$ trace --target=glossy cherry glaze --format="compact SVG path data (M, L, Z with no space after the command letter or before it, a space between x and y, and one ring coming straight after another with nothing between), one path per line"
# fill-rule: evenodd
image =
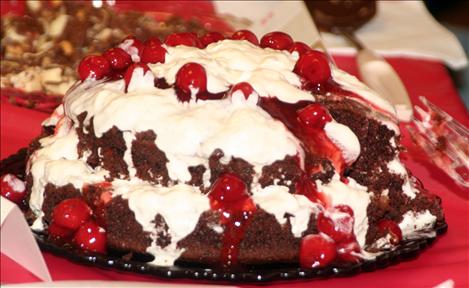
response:
M21 205L25 198L26 197L25 184L22 180L18 179L15 175L11 174L4 174L0 179L0 185L1 195L11 201L19 205Z
M289 49L288 49L290 53L297 52L299 56L300 56L307 52L312 50L312 48L306 44L302 42L294 42L290 47Z
M212 209L220 212L220 222L224 227L221 256L221 263L227 268L236 266L238 257L240 244L244 237L247 228L251 220L253 214L256 210L256 206L248 193L245 183L236 175L227 173L220 176L214 184L209 194L210 204Z
M377 224L379 232L378 232L380 236L384 237L387 235L391 236L390 237L390 243L394 245L395 245L399 244L402 240L402 232L398 224L394 221L387 219L382 219Z
M114 47L116 48L111 48L107 50L107 51L103 53L103 57L107 59L110 64L111 69L119 71L122 70L126 69L132 62L131 56L126 52L122 49L118 47Z
M294 104L285 103L280 101L276 98L271 98L261 97L259 105L274 118L282 122L303 144L306 151L304 152L313 155L318 155L330 160L339 174L342 174L345 164L341 151L327 136L323 128L319 127L305 127L305 123L301 121L299 115L303 109L307 109L305 113L312 108L306 108L310 105L314 105L313 107L320 105L312 101L301 101ZM316 167L310 167L306 166L305 170L311 177L312 171L316 171ZM324 118L325 123L330 118Z
M306 51L303 55L302 54L295 65L294 70L295 73L304 78L310 82L316 84L323 83L331 78L331 71L329 63L325 54L316 50Z
M203 36L199 38L202 48L204 48L210 44L213 43L226 39L225 38L222 33L216 32L208 32Z
M233 33L230 39L237 40L246 40L250 42L255 45L259 45L259 41L256 35L252 32L248 30L240 30Z
M231 88L230 92L230 96L231 95L237 91L241 91L246 99L250 98L249 97L254 91L253 87L248 83L246 82L241 82L236 84Z
M85 251L101 253L103 254L106 253L106 235L105 230L98 225L94 220L89 220L78 228L73 239L73 241L77 247Z
M324 267L331 263L336 257L337 253L336 249L336 245L333 240L328 239L320 234L315 234L313 235L308 235L302 238L300 246L300 263L301 267L308 268L315 268Z
M75 232L74 230L67 228L65 228L57 224L53 221L49 224L48 229L48 238L53 241L59 244L63 244L71 242Z
M85 201L80 198L72 198L64 200L54 207L52 214L52 218L54 223L64 228L75 230L79 228L79 226L86 222L92 215L92 211Z
M125 90L127 93L127 90L133 76L134 70L138 68L143 69L143 74L144 76L146 72L150 70L148 66L146 64L142 63L134 63L128 67L124 75L125 86Z
M132 35L128 35L123 41L123 42L127 40L133 40L131 46L135 47L139 52L139 54L140 54L144 47L144 44L138 39L134 36Z
M319 192L315 183L306 173L304 173L295 184L295 188L296 194L303 195L308 198L312 202L320 204L324 206L328 205L328 201L325 195Z
M179 33L175 33L168 35L164 41L166 45L171 46L176 46L183 45L193 47L201 47L197 34L190 32L183 32Z
M183 65L178 71L176 75L176 82L175 84L181 93L177 93L178 98L182 102L186 102L190 101L191 97L192 90L197 90L197 93L202 93L207 91L207 77L206 72L203 66L197 63L190 62Z
M359 257L357 256L361 251L361 249L354 235L352 235L352 237L345 239L340 242L336 243L337 253L337 260L339 261L353 263L357 263L361 261Z
M353 232L354 218L347 213L342 212L337 209L333 208L329 210L324 212L320 212L317 216L317 227L319 231L327 235L331 238L337 243L349 238L353 236Z
M155 37L151 37L147 39L144 43L144 45L145 47L160 46L163 44L161 40L159 38Z
M287 34L283 32L275 31L276 32L271 32L266 34L261 38L260 45L263 48L271 48L277 50L287 50L292 46L293 42L293 40L290 35Z
M151 64L158 63L164 63L165 61L166 49L164 48L160 45L154 44L150 44L152 45L145 46L141 54L141 62L144 63L153 63Z
M98 80L110 75L111 70L111 66L108 60L104 57L100 55L91 55L93 56L88 56L83 59L79 64L78 69L78 73L82 82L88 78L92 78Z

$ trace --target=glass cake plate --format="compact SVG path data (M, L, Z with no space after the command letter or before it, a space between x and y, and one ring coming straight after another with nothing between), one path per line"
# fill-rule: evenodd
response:
M174 279L179 278L228 282L263 282L287 280L318 279L349 276L364 272L369 272L385 268L391 265L417 257L421 253L441 235L447 231L447 222L441 222L435 228L435 236L404 241L393 250L385 252L373 260L365 260L359 263L340 265L333 265L328 267L312 269L300 268L294 265L268 265L245 267L228 271L221 268L204 267L191 263L176 262L172 267L158 266L148 263L149 256L136 254L129 256L117 251L108 251L107 255L85 253L67 245L60 246L48 239L46 234L38 233L33 233L41 249L56 255L81 264L103 268L149 275L162 278ZM0 161L0 174L12 173L24 180L24 175L27 149L23 148L13 155Z

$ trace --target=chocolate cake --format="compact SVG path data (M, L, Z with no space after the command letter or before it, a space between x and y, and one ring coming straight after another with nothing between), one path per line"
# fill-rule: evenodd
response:
M65 96L63 104L43 123L44 133L30 146L26 174L25 194L32 215L31 228L49 235L50 239L80 248L89 253L120 251L122 255L147 254L154 265L168 266L183 262L231 269L246 265L286 264L312 268L354 264L397 248L403 241L434 236L434 227L445 220L439 198L430 194L399 160L400 134L394 108L355 78L329 64L323 54L281 32L268 33L259 41L251 31L237 31L227 40L221 34L210 33L201 38L188 33L169 35L164 43L152 38L146 41L143 49L135 49L136 39L131 37L119 45L112 60L100 55L87 56L79 65L80 80Z

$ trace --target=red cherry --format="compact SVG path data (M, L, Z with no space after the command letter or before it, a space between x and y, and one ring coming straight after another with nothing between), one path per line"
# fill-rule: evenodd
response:
M391 220L385 219L383 219L378 222L378 229L379 233L384 235L388 234L392 237L391 238L390 240L391 244L396 245L400 242L402 241L402 232L400 228L397 223Z
M318 230L324 233L330 237L336 242L340 242L345 239L351 237L353 233L353 225L354 219L349 214L345 213L341 213L332 219L332 218L325 216L323 212L318 214L317 223Z
M305 53L312 50L312 48L306 44L302 42L295 42L290 46L289 51L291 53L296 52L301 56Z
M353 209L349 206L347 205L341 204L333 207L334 209L339 211L343 213L346 213L352 217L354 217L354 213Z
M153 44L150 46L145 46L141 54L141 62L144 63L164 63L165 61L166 49L164 48L160 45Z
M287 34L283 32L275 31L276 32L271 32L267 34L266 34L261 38L260 45L263 48L271 48L277 50L286 50L290 48L293 43L293 40L290 35Z
M312 268L323 267L327 265L333 261L336 257L336 246L334 242L320 235L306 235L302 240L300 246L300 263L301 267L308 268Z
M231 95L237 91L241 91L246 99L250 98L249 97L254 91L253 87L248 83L246 82L241 82L239 83L238 83L231 88L231 92L230 93Z
M19 205L24 199L26 195L25 190L25 183L12 174L4 174L0 179L0 190L2 196Z
M116 47L110 49L103 53L104 59L105 57L110 64L110 67L115 70L122 70L129 66L132 62L131 56L121 48Z
M319 84L324 82L331 78L331 70L327 59L323 52L312 50L306 52L302 55L301 55L296 64L293 71L300 76L311 82L315 84Z
M73 242L81 249L87 251L102 253L106 253L106 233L104 229L97 225L95 221L90 220L79 227L74 237Z
M64 228L68 228L74 230L78 229L79 226L87 221L92 215L92 211L85 201L79 198L72 198L64 200L54 207L52 214L52 218L54 223Z
M134 36L129 35L121 42L125 42L127 40L133 40L133 44L132 42L131 46L135 47L138 51L139 56L144 47L144 44L138 39Z
M235 202L244 199L248 196L246 186L244 182L237 176L233 174L227 173L220 176L214 184L212 189L210 193L210 197L212 201L220 203L227 202Z
M58 225L53 221L52 221L48 227L48 237L54 241L62 242L66 242L71 240L73 236L74 232L74 230L66 228L63 227Z
M300 110L297 112L299 121L305 128L310 129L323 129L327 122L332 121L332 118L328 112L325 107L318 103L313 103Z
M144 76L146 72L150 70L148 66L146 64L140 63L135 63L130 66L127 69L124 75L125 87L126 92L128 87L128 86L130 83L134 70L138 68L142 68L143 70L143 74Z
M222 33L216 32L209 32L207 33L199 39L202 46L203 47L205 47L212 43L214 43L225 39L225 38Z
M296 194L300 195L304 195L306 197L311 201L315 203L318 203L324 206L325 206L327 202L326 200L327 200L324 196L324 195L317 191L317 187L315 183L305 174L303 174L298 180L295 184L295 186Z
M88 78L92 78L98 80L109 75L111 70L110 62L104 57L99 55L91 55L93 56L88 56L83 59L80 63L78 67L78 73L82 81Z
M162 44L161 40L159 38L153 37L151 37L144 42L144 46L161 46Z
M179 33L174 33L167 36L165 40L165 44L169 46L174 46L183 45L193 47L200 47L200 43L198 38L196 34L191 32L183 32Z
M255 45L259 45L259 42L257 36L252 32L248 30L241 30L234 32L231 37L232 40L246 40L250 42Z
M341 261L356 263L360 261L360 258L359 258L353 254L356 253L360 253L361 250L359 245L355 239L354 237L347 239L339 243L335 243L337 244L337 255L338 259L343 260Z
M190 100L191 89L198 89L198 92L205 92L207 89L207 77L206 72L202 65L196 63L187 63L181 67L178 71L176 75L176 85L181 91L187 95L189 95L189 99L185 98L180 100L183 102Z

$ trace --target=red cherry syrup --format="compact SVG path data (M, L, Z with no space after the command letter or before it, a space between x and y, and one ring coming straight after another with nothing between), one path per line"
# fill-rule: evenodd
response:
M248 193L245 183L237 176L233 174L222 174L214 184L209 196L211 208L221 213L220 220L222 225L224 225L224 232L222 244L221 261L226 268L235 267L237 264L240 244L244 236L253 214L256 210L256 206Z

